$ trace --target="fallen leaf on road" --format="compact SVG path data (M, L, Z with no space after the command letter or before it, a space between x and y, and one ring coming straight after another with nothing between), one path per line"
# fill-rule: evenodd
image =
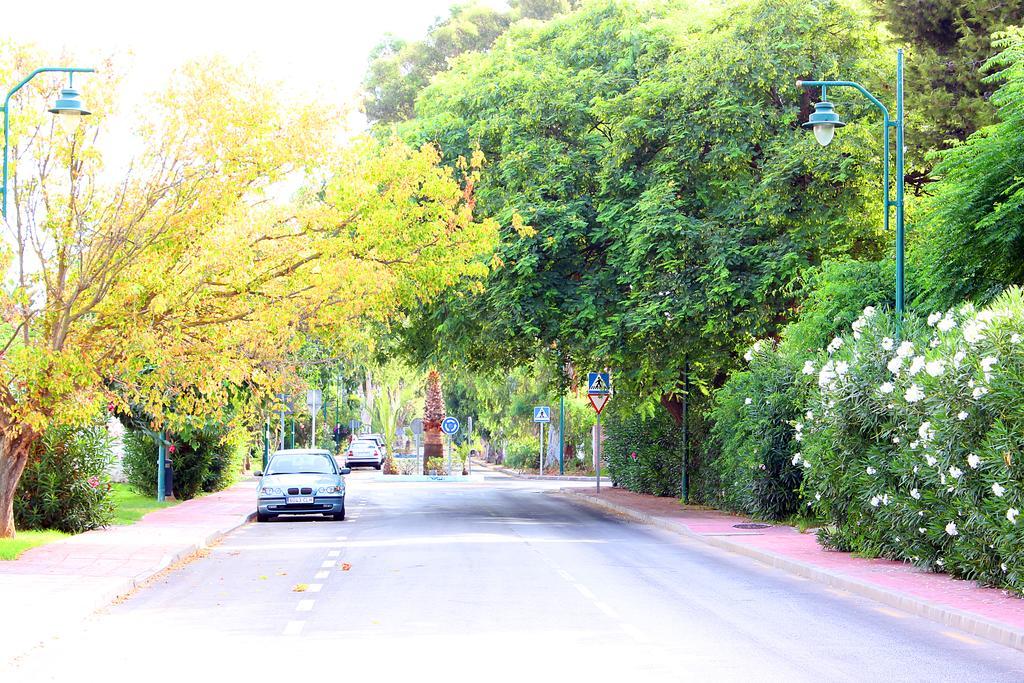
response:
M351 568L351 564L347 563L342 563L341 567L343 571L349 571Z
M269 578L265 575L258 576L259 580L266 580Z
M294 592L305 592L308 588L308 584L303 583L299 583L294 586L292 590Z
M275 574L278 576L286 576L287 574L288 573L283 571L279 571Z

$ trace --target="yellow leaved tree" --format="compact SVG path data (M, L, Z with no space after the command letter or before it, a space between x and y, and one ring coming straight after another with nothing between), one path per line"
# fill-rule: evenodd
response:
M309 334L335 339L357 339L364 323L386 321L396 312L429 300L467 278L482 278L498 231L491 221L474 218L472 188L477 159L458 174L440 165L437 151L362 138L341 144L337 119L311 105L282 101L277 91L236 66L215 60L184 67L146 113L138 131L142 150L122 171L105 170L98 143L110 119L101 113L116 100L117 83L107 67L89 82L89 98L99 112L70 136L63 136L43 111L58 84L45 83L21 91L12 130L13 171L7 226L6 277L0 300L0 538L14 535L13 496L33 445L49 425L82 423L112 401L139 404L160 426L176 419L222 416L233 391L243 386L255 402L275 392L282 382L278 369ZM29 50L0 52L0 83L9 84L31 68ZM276 184L305 173L304 187L289 201L274 200Z

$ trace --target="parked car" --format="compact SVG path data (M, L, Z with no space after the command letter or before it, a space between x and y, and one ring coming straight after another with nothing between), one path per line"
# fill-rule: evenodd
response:
M363 441L370 441L376 444L380 451L382 456L386 456L388 451L386 439L382 434L376 433L368 433L362 434L355 435L354 440Z
M381 468L385 457L383 449L375 440L369 439L355 439L350 445L346 453L346 464L350 467L354 465L371 465L377 469Z
M350 468L338 466L330 451L319 449L287 449L277 451L271 456L265 472L256 472L255 476L260 478L257 490L257 522L266 522L280 514L319 514L329 516L336 520L345 520L345 484L343 476L351 472Z

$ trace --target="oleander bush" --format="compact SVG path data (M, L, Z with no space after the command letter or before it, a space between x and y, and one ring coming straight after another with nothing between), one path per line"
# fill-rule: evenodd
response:
M113 461L112 440L104 424L99 422L82 427L50 428L35 446L34 451L19 483L14 505L17 527L25 529L54 529L70 533L79 533L109 524L113 519L114 507L108 470Z
M813 365L819 389L808 408L814 417L793 426L793 438L802 441L803 497L828 524L818 535L826 547L886 557L1024 593L1024 527L1017 518L1024 505L1024 339L1024 292L1013 287L980 312L968 305L932 314L925 320L907 314L899 328L891 314L868 312L854 323L852 332L834 339Z

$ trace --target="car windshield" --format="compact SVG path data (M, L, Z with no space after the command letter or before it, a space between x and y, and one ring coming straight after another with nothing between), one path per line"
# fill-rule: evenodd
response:
M274 456L270 463L266 475L307 473L314 474L334 474L335 470L333 464L327 456L314 454L280 454Z

